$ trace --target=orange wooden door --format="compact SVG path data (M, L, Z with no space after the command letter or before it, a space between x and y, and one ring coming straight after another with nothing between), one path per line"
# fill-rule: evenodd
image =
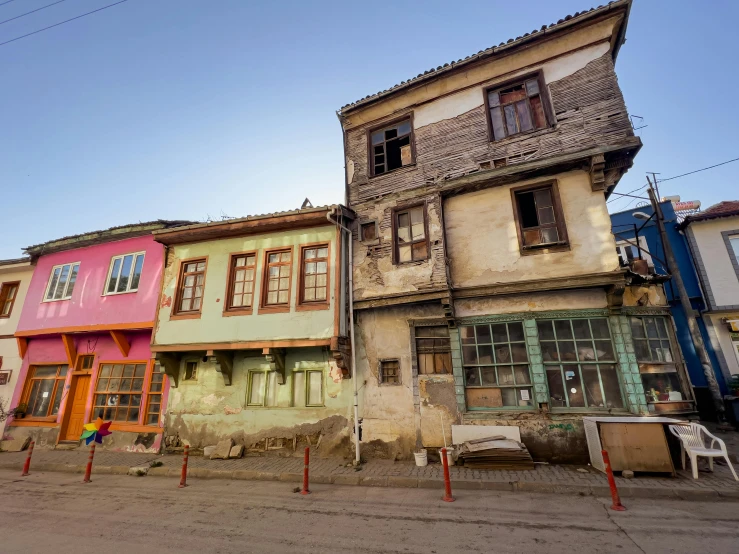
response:
M66 429L62 440L79 440L83 430L86 402L89 390L90 380L90 375L82 375L74 377L70 393L67 411L68 415Z

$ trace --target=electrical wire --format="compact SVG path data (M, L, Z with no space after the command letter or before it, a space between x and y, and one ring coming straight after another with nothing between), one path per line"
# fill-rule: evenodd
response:
M0 3L0 6L2 6L9 3L13 2L15 0L8 0L2 3Z
M731 163L739 160L739 157L734 159L730 160L717 164L697 170L693 171L683 174L663 179L658 179L661 184L662 182L675 179L703 171Z
M616 194L622 196L628 196L632 194L633 193L640 191L648 186L647 184L643 185L643 186L628 192L629 193L620 193L612 192L612 194ZM607 203L609 203L617 200L621 200L621 198L614 198L607 201Z
M21 18L25 16L47 8L52 6L63 2L67 0L57 0L59 1L53 3L34 10L25 13L12 18L8 19L4 21L0 22L0 25Z
M86 16L106 9L125 2L129 0L119 0L119 1L97 9L49 26L15 38L4 42L0 43L0 46L22 39L27 37L64 24Z

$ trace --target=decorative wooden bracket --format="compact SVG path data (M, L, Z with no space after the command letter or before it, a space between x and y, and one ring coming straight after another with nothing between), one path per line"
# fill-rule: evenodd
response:
M270 366L270 369L277 372L280 377L278 380L278 384L285 384L286 380L285 375L285 349L273 348L264 348L262 352Z
M24 337L16 337L17 341L19 356L22 360L24 358L27 352L28 344L28 339Z
M164 368L164 372L173 383L176 389L178 386L180 367L180 355L173 353L166 353L160 352L156 354L156 361Z
M605 166L605 159L602 153L591 157L590 169L591 187L592 191L601 191L605 189L605 176L604 172Z
M454 328L456 327L456 323L454 303L451 294L449 296L441 299L441 302L444 313L445 318L449 327Z
M72 336L68 334L62 334L61 337L63 343L69 365L71 371L74 369L76 364L77 354L75 345L74 340Z
M130 349L130 345L123 332L121 331L111 330L110 333L111 337L115 343L121 353L123 357L128 357Z
M234 356L234 351L208 351L206 356L215 357L216 362L216 371L222 374L226 386L232 386L232 376Z
M335 336L331 338L330 349L331 354L337 366L342 372L344 378L349 378L351 374L351 345L348 337L340 336Z

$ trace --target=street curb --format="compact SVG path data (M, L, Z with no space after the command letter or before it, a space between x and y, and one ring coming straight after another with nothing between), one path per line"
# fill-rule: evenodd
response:
M531 481L503 481L461 480L452 482L452 489L509 492L536 493L605 497L610 497L610 490L607 485L560 484ZM388 488L410 488L443 489L443 481L439 479L392 476L324 475L310 475L310 482L317 484L326 484ZM701 489L620 486L619 495L624 498L656 498L689 501L712 501L739 502L739 490L720 491L707 488ZM214 470L202 468L188 468L188 478L212 479L298 482L302 481L302 474L290 472L276 473L252 470ZM31 465L31 474L38 472L84 473L86 465L47 463L39 463ZM109 475L128 475L131 468L136 466L93 466L92 474ZM161 466L148 469L146 476L155 477L180 477L181 469ZM2 470L22 470L18 464L0 464Z

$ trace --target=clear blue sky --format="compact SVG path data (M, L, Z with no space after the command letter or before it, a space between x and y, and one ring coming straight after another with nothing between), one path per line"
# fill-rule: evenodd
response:
M19 257L22 247L71 234L157 218L201 220L298 208L306 196L316 205L343 201L342 137L335 111L342 105L400 82L425 70L468 55L595 5L592 0L530 0L526 3L493 1L355 2L258 2L215 0L130 0L117 6L30 37L0 47L2 126L0 149L0 258ZM644 184L646 170L668 177L738 157L739 110L734 108L739 3L636 0L616 68L630 113L644 117L645 128L637 132L646 144L617 190L627 192ZM738 163L663 184L661 193L702 200L704 207L724 199L739 199ZM0 26L0 42L106 5L116 0L68 0L44 10ZM43 6L55 0L16 0L0 7L0 21ZM615 212L627 204L620 200L609 205Z

